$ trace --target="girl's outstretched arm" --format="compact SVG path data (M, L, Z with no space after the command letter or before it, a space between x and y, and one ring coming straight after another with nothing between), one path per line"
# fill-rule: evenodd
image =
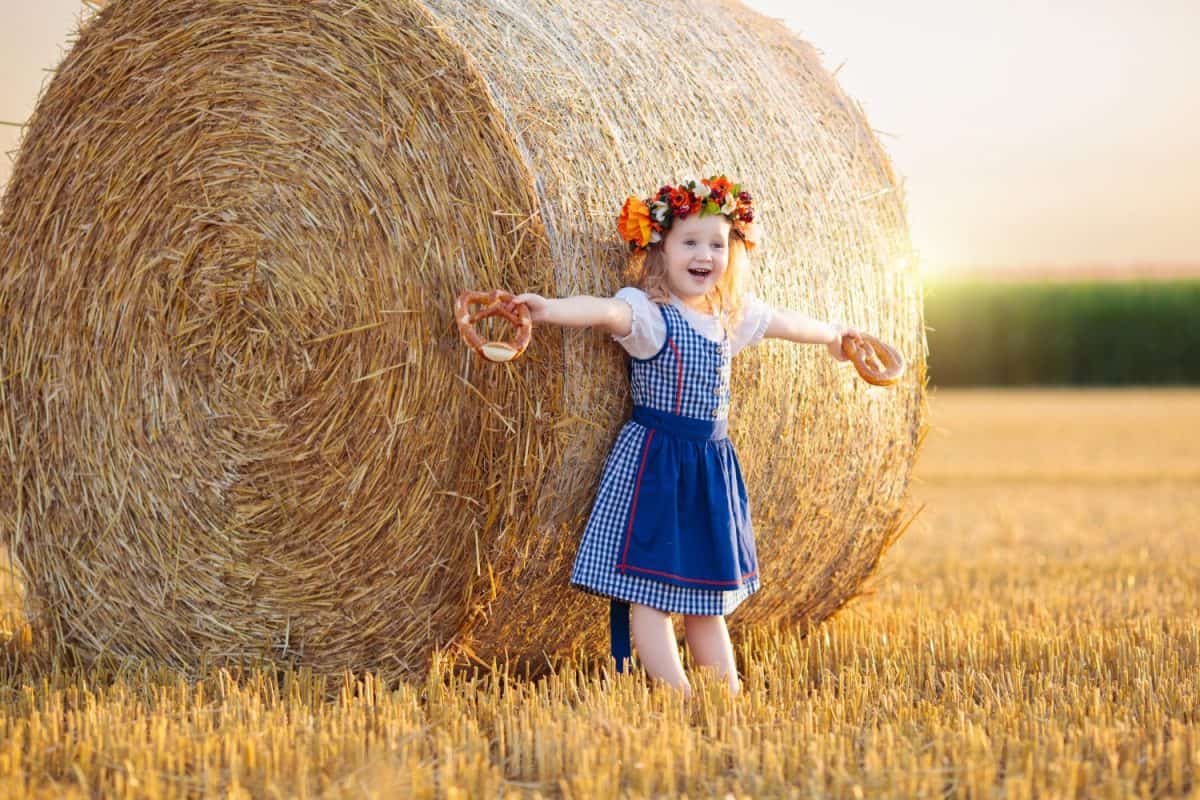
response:
M859 336L861 332L854 328L835 323L827 323L794 311L775 309L764 334L764 338L780 338L799 343L825 344L831 356L841 362L849 359L840 351L843 336Z
M548 323L572 327L595 327L617 336L625 336L630 333L632 325L632 312L628 303L618 299L580 295L563 298L546 298L534 293L525 293L514 296L513 302L524 304L528 307L533 323Z

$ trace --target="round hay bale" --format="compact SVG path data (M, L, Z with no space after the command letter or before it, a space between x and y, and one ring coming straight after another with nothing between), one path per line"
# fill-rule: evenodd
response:
M771 303L869 330L900 347L914 367L894 390L872 389L817 348L770 340L735 361L732 423L751 497L765 586L731 623L822 620L855 594L898 532L907 477L924 428L924 347L920 291L899 185L859 106L844 96L812 48L777 23L730 2L680 0L629 7L619 2L300 1L118 0L88 20L42 96L26 130L0 216L0 448L12 479L0 487L0 525L26 588L27 613L59 644L85 656L147 656L181 666L262 655L323 670L372 669L394 678L420 675L437 648L486 662L498 655L536 664L577 647L604 648L607 603L568 587L568 576L606 452L630 408L623 351L599 331L540 327L526 355L507 366L482 363L459 341L452 315L453 297L467 287L610 295L620 286L625 251L613 228L622 199L683 175L726 172L751 189L768 238L753 254L758 292Z

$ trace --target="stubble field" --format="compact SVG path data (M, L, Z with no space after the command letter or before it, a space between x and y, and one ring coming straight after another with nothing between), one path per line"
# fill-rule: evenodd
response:
M744 692L731 699L722 685L693 670L696 700L686 707L670 689L649 685L639 673L606 678L598 648L542 681L456 675L438 665L427 681L388 690L365 676L323 683L305 674L215 673L197 684L149 667L87 673L65 669L40 647L36 633L14 621L18 588L0 569L0 660L0 797L184 796L277 797L618 797L1196 797L1200 741L1200 390L1158 390L934 390L932 429L916 469L910 510L924 509L886 556L864 595L813 631L748 630L739 654ZM343 686L337 700L323 700L324 686Z

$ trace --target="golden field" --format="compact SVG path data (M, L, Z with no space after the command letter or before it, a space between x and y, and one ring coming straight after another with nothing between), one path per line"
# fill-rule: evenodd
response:
M932 427L915 472L910 503L916 519L886 555L862 596L812 632L747 630L738 654L744 680L739 697L693 670L696 699L686 707L672 690L649 685L639 673L605 678L600 643L544 680L457 675L437 664L428 681L388 690L369 678L345 678L339 699L325 701L323 684L305 674L217 673L194 685L167 671L131 666L112 673L71 671L42 651L35 633L10 620L0 625L0 797L186 797L643 797L1190 797L1200 792L1200 390L935 390L931 397ZM18 588L0 574L0 604L14 611Z

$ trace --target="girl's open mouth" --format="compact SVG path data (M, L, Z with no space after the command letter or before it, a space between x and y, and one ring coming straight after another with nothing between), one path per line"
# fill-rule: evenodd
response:
M695 268L689 268L688 271L690 274L698 278L705 278L711 273L711 269Z

